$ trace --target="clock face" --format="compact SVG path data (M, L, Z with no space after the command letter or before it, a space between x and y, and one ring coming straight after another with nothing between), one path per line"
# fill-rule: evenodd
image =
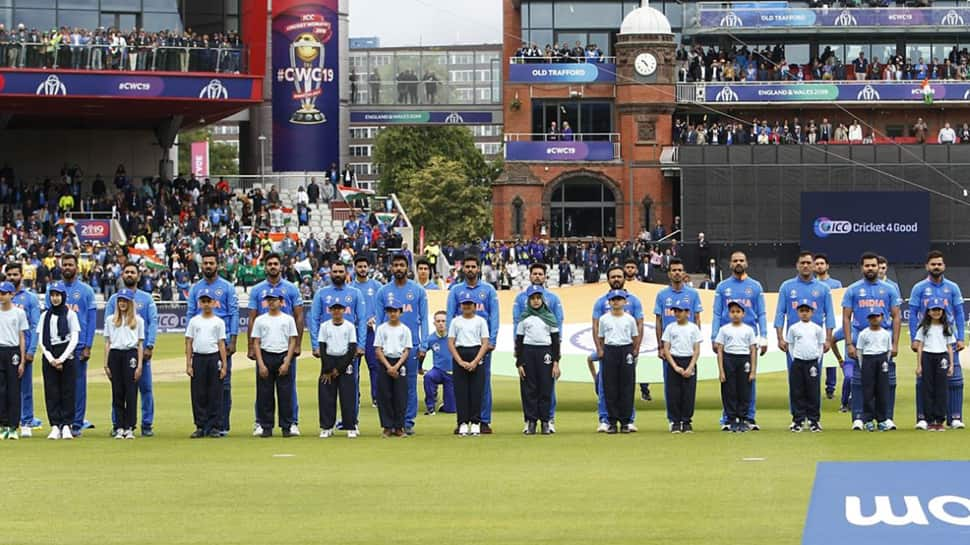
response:
M650 76L657 70L657 60L653 54L649 53L641 53L636 58L634 67L637 73L642 76Z

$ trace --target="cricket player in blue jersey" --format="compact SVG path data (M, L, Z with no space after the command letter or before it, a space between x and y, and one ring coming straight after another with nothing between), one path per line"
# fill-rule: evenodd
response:
M201 312L198 303L198 292L202 289L208 289L213 302L213 313L223 320L228 338L226 342L227 356L227 370L225 376L222 380L223 386L222 406L220 413L218 430L221 436L227 436L230 430L232 401L231 392L232 356L236 351L236 343L239 331L239 309L235 286L218 275L218 254L214 251L207 251L202 254L202 270L203 278L191 287L189 292L186 317L190 320Z
M879 263L878 279L888 284L893 288L897 304L902 310L903 300L901 296L902 293L898 283L888 278L887 274L888 270L888 260L881 255L877 255L878 265ZM889 379L890 387L889 398L890 402L887 410L887 414L890 421L892 423L894 416L895 401L897 381L895 354L889 363Z
M892 328L892 344L891 355L894 359L898 353L898 345L901 323L899 295L891 285L879 279L879 256L868 251L861 256L860 263L864 277L850 285L845 291L842 302L843 312L843 330L852 334L846 334L847 356L856 361L860 361L855 344L859 332L868 326L868 315L872 312L880 312L883 317L882 327L886 329ZM856 400L853 404L853 429L862 429L863 425L860 412L855 411ZM897 428L890 415L893 407L888 407L884 429L893 430ZM853 397L861 404L861 396L857 390L853 389ZM890 396L890 403L894 400Z
M331 267L331 284L317 291L313 298L308 322L314 358L320 357L317 335L321 324L330 319L330 307L333 302L340 302L344 307L343 319L355 326L358 339L365 339L367 334L366 303L362 294L358 289L347 284L349 279L345 263L337 261ZM353 359L355 382L359 391L359 357L365 352L359 344ZM358 390L357 411L359 415L359 392Z
M712 311L712 346L721 326L730 322L728 303L736 302L744 308L743 322L754 329L759 341L760 348L759 355L763 356L767 351L767 327L765 298L761 284L747 275L748 265L746 254L740 251L736 251L731 254L732 276L721 281L716 288ZM746 422L751 430L757 431L761 428L756 422L756 381L751 381L751 395ZM722 431L731 431L725 414L720 421Z
M564 316L561 301L558 295L548 290L543 290L542 294L544 302L556 318L561 339L564 334L563 329ZM517 331L519 322L528 305L528 297L525 289L516 296L513 305L513 332ZM547 273L545 264L536 262L530 265L530 284L535 286L544 287ZM555 433L555 417L556 403L555 384L554 380L551 398L549 425L550 433Z
M427 290L438 290L441 288L434 280L432 276L432 269L429 261L424 258L419 258L416 263L416 282Z
M453 358L450 352L446 327L447 319L447 311L439 310L432 316L435 328L420 346L418 358L421 365L419 373L424 376L423 381L425 393L425 415L432 416L438 412L447 413L455 413L457 409L454 390L453 373ZM425 373L423 366L423 360L428 352L432 353L432 368ZM438 384L442 386L443 391L441 407L436 408Z
M122 270L122 279L125 287L134 293L134 302L136 314L143 319L145 330L142 373L137 385L141 395L141 434L144 438L153 436L154 402L152 383L151 359L157 336L158 328L158 316L157 307L150 293L137 289L141 279L140 271L138 265L133 262L128 262ZM105 316L114 315L118 293L111 295L105 306ZM112 410L112 434L120 427L114 410Z
M616 290L624 290L626 282L624 268L618 265L613 265L607 271L607 279L610 289L607 293L597 299L593 306L591 315L592 327L592 334L597 354L602 351L602 340L599 336L599 319L613 310L610 301L610 292ZM634 341L633 354L639 355L643 336L644 322L644 315L641 301L635 294L627 292L624 311L628 313L637 321L637 335ZM597 387L599 420L598 433L607 433L610 426L609 416L606 410L606 401L604 387L602 379L602 366L597 376ZM629 428L633 432L639 431L634 423L636 415L634 407Z
M796 263L797 275L783 282L779 288L774 323L779 348L786 353L788 370L791 371L793 360L786 339L787 328L800 321L798 307L807 301L813 309L811 321L824 328L826 340L824 351L828 350L832 343L832 333L836 324L830 288L815 276L814 254L803 250L798 255ZM794 390L789 388L790 395ZM794 422L791 427L796 427Z
M407 278L409 263L405 255L399 253L392 256L391 265L392 281L380 288L376 296L377 326L389 320L385 310L392 301L401 306L400 322L407 326L411 331L413 345L409 351L408 359L405 365L408 390L408 395L405 413L405 433L413 436L418 403L417 392L417 380L419 367L418 358L419 347L429 333L427 298L424 288Z
M500 325L499 310L499 303L497 293L492 286L480 280L480 261L477 255L469 254L463 258L462 267L463 281L454 283L450 289L447 300L448 328L453 318L461 314L461 307L459 296L469 292L476 300L476 314L485 319L488 324L489 332L489 347L483 363L485 385L484 386L480 429L482 434L491 434L492 401L491 374L492 353L495 349Z
M283 294L281 311L293 317L297 328L297 340L296 349L291 360L289 372L292 379L292 414L290 428L290 434L296 436L301 434L298 426L299 408L296 388L297 374L297 361L301 352L302 342L305 325L303 302L299 288L282 277L282 262L280 254L274 252L267 254L264 260L265 279L251 289L249 303L249 316L247 329L248 347L248 358L255 361L256 357L252 332L255 321L257 317L269 311L268 301L265 297L266 292L275 288L280 290ZM254 423L254 435L262 435L259 423Z
M823 253L816 253L814 256L814 262L815 278L828 286L830 290L842 288L842 282L830 276L829 271L830 267L827 255ZM825 367L825 386L827 398L832 399L836 390L838 369L834 367ZM847 391L844 387L842 391Z
M358 344L358 350L363 346L365 361L369 371L371 398L372 407L376 407L377 396L377 377L385 371L377 358L374 344L376 327L377 301L377 294L381 287L380 283L373 279L369 278L370 263L367 257L359 254L354 260L354 281L351 285L361 292L365 306L362 318L366 325L367 331L366 337L360 337Z
M862 409L861 402L861 394L857 394L855 388L861 389L861 376L856 373L857 366L856 361L848 356L847 350L844 352L839 350L838 343L845 341L845 334L842 326L833 331L831 348L832 352L843 372L843 385L841 395L841 401L840 412L845 413L850 412L850 401L855 407L855 400L859 400L859 407L857 412L853 410L853 414L861 414Z
M26 345L25 362L25 370L21 378L21 414L20 418L21 430L20 437L32 437L32 428L41 426L42 422L35 417L34 410L32 370L32 364L38 343L37 324L40 318L39 300L35 293L22 286L22 265L18 263L11 263L6 266L5 271L6 280L12 284L15 290L12 301L13 305L23 310L27 317L29 329L24 332Z
M674 304L682 304L685 299L690 307L688 311L688 320L695 323L700 328L702 327L701 318L703 308L699 294L695 289L685 284L688 279L683 262L679 257L672 257L669 262L668 271L669 286L658 292L655 301L654 310L658 357L660 357L663 371L665 400L669 399L667 384L667 379L670 367L666 362L661 339L663 332L670 323L676 322L676 317L674 311ZM667 403L667 417L668 423L672 423L669 408L669 403Z
M86 407L86 400L87 370L97 323L96 304L94 293L91 287L83 282L78 278L77 255L66 253L61 256L61 265L63 284L66 291L65 296L65 304L77 314L80 328L79 340L75 351L76 371L75 416L71 427L72 435L76 437L80 436L83 429L94 428L92 424L85 419ZM46 308L50 308L51 304L48 291L45 303Z
M909 302L909 325L911 346L915 353L916 349L915 338L918 327L928 309L929 301L935 298L942 299L945 313L956 340L953 350L953 374L947 378L948 392L947 423L953 429L963 429L965 425L962 418L963 391L964 384L959 354L965 347L966 321L961 290L955 282L943 277L946 267L943 252L934 250L929 253L925 264L928 276L913 286ZM917 421L916 429L926 430L928 426L923 409L920 385L923 377L917 377L916 392Z

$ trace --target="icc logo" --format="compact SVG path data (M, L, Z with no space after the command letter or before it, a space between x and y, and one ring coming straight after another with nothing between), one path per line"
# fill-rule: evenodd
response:
M850 12L846 11L842 11L839 16L835 19L834 24L836 26L857 26L857 20Z
M464 119L460 114L456 112L452 112L446 117L444 122L447 124L464 124Z
M959 13L954 10L949 10L944 16L941 20L940 24L948 26L961 26L965 24L964 19Z
M736 92L735 92L729 87L725 86L716 94L715 98L715 102L738 102L740 99Z
M862 101L877 101L881 99L881 97L877 90L872 87L872 86L868 84L857 94L857 100Z
M67 95L66 86L62 83L57 75L51 74L37 88L35 94L38 95L50 96L63 95Z
M719 26L724 27L742 27L743 23L742 19L735 13L734 14L733 10L720 19Z
M834 234L850 234L852 231L852 224L848 221L832 220L826 217L820 217L815 220L813 228L815 235L819 238L824 238Z
M200 91L199 98L214 100L224 99L228 99L228 90L219 79L213 79Z

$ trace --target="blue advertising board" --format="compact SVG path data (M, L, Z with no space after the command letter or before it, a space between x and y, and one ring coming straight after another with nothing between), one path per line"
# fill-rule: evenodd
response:
M701 8L699 14L700 26L704 28L730 28L734 30L785 27L898 27L921 26L962 27L970 20L970 8L959 7L909 8L814 9L759 6L745 9L735 5L735 9L711 8Z
M611 63L525 63L521 64L510 64L509 69L509 82L516 83L531 83L535 84L552 83L612 83L616 81L616 65Z
M213 101L240 100L253 100L254 78L219 74L211 76L189 75L154 75L150 74L89 72L46 70L8 70L0 70L0 96L11 95L22 95L57 98L86 97L95 97L161 99L168 98Z
M821 462L817 465L814 485L803 534L802 545L832 545L837 544L872 545L954 544L968 542L970 523L970 461L941 461L927 462L911 461L907 462Z
M863 252L872 251L884 256L892 263L923 263L929 247L929 194L925 192L802 192L801 197L801 246L803 250L826 253L833 263L856 263Z
M511 161L610 161L614 159L614 143L604 141L584 142L560 141L510 141L505 143L506 151L505 159Z
M412 124L416 125L425 124L497 124L494 113L490 111L450 111L400 110L402 111L350 111L350 123L373 124Z
M337 0L275 0L273 4L272 26L273 122L273 170L278 171L325 171L333 163L339 163L340 137L339 98L339 28Z
M763 103L768 102L864 102L868 103L889 102L921 102L925 100L921 81L884 83L872 82L847 83L824 81L806 81L789 83L757 82L738 84L707 84L704 89L705 101L722 103L741 102ZM963 83L932 81L929 86L933 97L933 102L950 101L965 101L970 99L970 83Z

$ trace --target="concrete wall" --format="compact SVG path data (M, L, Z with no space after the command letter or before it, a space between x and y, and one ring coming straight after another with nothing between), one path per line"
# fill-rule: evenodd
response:
M39 130L14 130L0 131L0 165L9 165L14 168L18 178L28 182L40 181L45 177L57 177L64 165L78 165L84 172L86 181L92 180L99 172L109 184L118 165L123 164L129 176L157 176L161 152L152 131L67 130ZM173 152L172 160L178 162Z

